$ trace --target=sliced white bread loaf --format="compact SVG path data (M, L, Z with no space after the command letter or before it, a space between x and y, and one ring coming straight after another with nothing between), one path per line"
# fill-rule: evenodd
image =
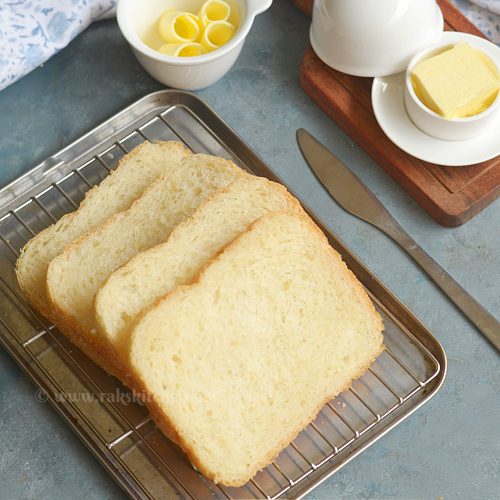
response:
M46 317L51 318L46 292L46 280L47 268L51 260L62 252L67 244L96 228L113 215L128 208L143 192L148 186L162 174L168 173L171 165L176 164L183 158L191 154L180 142L163 142L158 144L144 143L122 158L117 168L98 185L89 191L76 211L66 215L30 240L23 248L16 265L17 278L23 293L30 303Z
M237 236L248 229L251 223L267 213L277 211L296 213L304 213L298 201L289 194L283 186L263 178L252 176L244 176L216 193L195 211L192 217L177 226L165 242L139 254L123 266L112 273L96 295L94 304L96 317L101 331L116 348L125 362L128 358L128 339L129 329L134 319L139 312L181 284L189 284L204 265Z
M220 158L200 154L187 157L171 167L168 174L154 182L128 210L116 214L97 229L72 243L49 264L47 275L47 294L52 306L55 322L69 338L109 372L119 375L117 367L113 365L114 355L108 352L105 338L99 333L93 310L93 299L98 288L111 273L140 252L164 241L176 225L191 215L212 193L229 184L238 177L246 174L232 162Z
M264 216L252 225L251 229L235 239L201 274L195 284L179 287L145 312L132 330L130 342L130 361L156 421L167 434L173 435L197 468L210 479L231 486L242 485L260 469L272 461L316 415L325 402L344 390L366 370L383 348L382 323L366 293L318 228L305 216L274 213Z

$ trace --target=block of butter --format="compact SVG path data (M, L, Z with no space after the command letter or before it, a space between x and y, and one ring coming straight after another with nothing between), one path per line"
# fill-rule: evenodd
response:
M493 103L500 89L500 78L497 68L487 55L465 43L460 43L441 53L420 62L412 71L412 83L418 98L429 108L447 119L462 118L476 115L484 111Z

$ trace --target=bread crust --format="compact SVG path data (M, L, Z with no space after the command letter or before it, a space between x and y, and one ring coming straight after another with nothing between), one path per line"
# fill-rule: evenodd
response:
M94 332L89 331L83 328L70 316L58 307L56 303L51 302L53 305L53 312L50 319L57 328L75 345L81 350L105 371L123 381L127 376L126 368L120 362L118 356L114 355L111 348L95 338L100 335L98 331Z

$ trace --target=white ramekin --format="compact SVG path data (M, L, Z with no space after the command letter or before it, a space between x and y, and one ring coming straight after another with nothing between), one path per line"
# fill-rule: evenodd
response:
M439 53L456 44L448 42L437 44L419 53L411 60L406 72L404 93L405 107L408 115L414 124L425 133L436 138L448 141L464 141L481 135L496 119L497 115L500 111L500 93L492 104L483 112L477 115L465 118L447 119L436 113L423 104L415 93L412 83L411 77L413 70L418 63ZM473 47L484 52L496 65L494 54L490 55L483 45L479 47L472 36L467 42Z
M266 10L271 6L272 0L227 0L239 13L239 25L236 34L227 44L212 52L200 56L180 58L161 54L144 43L143 39L147 30L153 29L164 10L170 7L180 10L196 10L204 2L197 0L120 0L117 9L117 19L120 30L132 49L139 62L149 74L159 81L170 87L188 90L197 90L208 86L214 83L226 74L235 62L239 54L256 15Z

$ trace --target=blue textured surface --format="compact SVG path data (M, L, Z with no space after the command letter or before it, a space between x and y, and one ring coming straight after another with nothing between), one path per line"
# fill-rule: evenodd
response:
M295 142L295 128L305 127L320 139L366 182L416 240L487 308L499 316L500 250L499 232L500 206L497 202L461 228L444 229L431 220L354 142L316 107L302 91L297 80L300 61L307 45L308 20L284 0L275 2L271 10L258 18L236 65L224 80L200 94L317 212L350 247L436 334L445 346L449 360L449 375L443 388L431 402L313 492L311 498L475 498L498 498L500 443L498 424L500 412L500 374L497 354L420 271L395 245L373 228L343 212L322 189L303 163ZM138 98L162 87L141 70L112 20L94 25L48 63L0 93L0 186L10 181ZM74 499L95 498L123 498L123 494L90 454L49 406L35 401L35 390L8 355L0 349L0 498Z

